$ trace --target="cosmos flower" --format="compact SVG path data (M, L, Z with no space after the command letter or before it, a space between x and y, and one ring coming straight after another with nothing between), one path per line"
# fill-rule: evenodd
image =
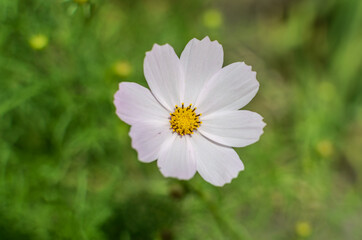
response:
M172 177L185 180L191 179L197 171L207 182L217 186L222 186L236 177L240 171L244 170L244 166L238 155L232 147L243 147L258 141L265 125L260 115L250 111L240 109L250 102L257 92L259 87L255 72L243 62L237 62L222 68L223 60L223 48L217 41L212 41L207 37L202 40L193 39L187 44L179 59L171 45L154 45L151 51L147 52L144 62L144 74L150 90L135 83L123 82L119 84L119 89L114 96L114 102L118 117L131 126L129 134L132 140L132 147L137 151L139 160L143 162L151 162L158 159L157 164L162 174L166 177Z

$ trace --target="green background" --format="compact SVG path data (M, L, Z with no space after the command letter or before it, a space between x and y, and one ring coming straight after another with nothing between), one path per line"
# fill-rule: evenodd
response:
M176 1L168 0L80 1L0 0L0 239L113 239L177 239L362 239L362 2L358 0L262 0L226 1L198 0ZM259 142L237 150L246 167L232 183L220 188L210 185L198 175L188 182L162 177L155 163L147 164L139 162L128 137L129 126L117 118L112 97L121 81L131 81L147 86L143 74L143 59L154 43L169 43L179 55L187 42L194 37L200 39L206 36L223 44L226 65L238 61L244 61L253 67L261 86L258 94L246 108L262 115L267 125Z

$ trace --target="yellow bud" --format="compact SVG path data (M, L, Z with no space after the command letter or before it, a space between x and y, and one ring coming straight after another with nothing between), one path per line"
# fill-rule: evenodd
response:
M47 46L48 42L48 37L42 34L39 34L31 36L29 40L29 44L33 49L38 50L44 49Z
M309 222L304 221L300 221L296 223L295 228L296 234L301 237L307 237L311 235L311 227L309 223Z
M318 152L321 156L326 158L332 156L332 155L334 152L334 148L332 142L328 140L323 140L319 142L318 141L316 148Z
M215 9L210 9L206 11L205 11L203 15L203 22L206 27L215 29L220 27L221 26L223 21L222 14L219 10Z
M127 77L131 74L132 70L132 66L126 61L118 61L114 64L113 68L113 72L117 75L121 77Z

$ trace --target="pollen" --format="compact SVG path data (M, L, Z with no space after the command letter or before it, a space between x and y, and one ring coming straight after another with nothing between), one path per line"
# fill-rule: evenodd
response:
M177 133L182 136L186 135L186 134L190 135L193 134L196 129L199 128L202 123L200 120L201 113L199 114L196 113L196 107L192 108L191 104L187 107L184 106L183 102L181 107L180 107L176 105L173 113L170 113L171 117L170 118L170 123L172 131Z

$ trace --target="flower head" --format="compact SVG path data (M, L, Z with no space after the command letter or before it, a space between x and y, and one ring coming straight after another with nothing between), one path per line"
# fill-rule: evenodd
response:
M186 46L179 59L172 47L167 44L162 46L155 44L151 51L146 53L144 64L144 73L150 90L135 83L123 82L119 84L119 88L114 97L114 102L117 114L122 120L131 125L130 136L132 140L132 146L137 152L141 162L151 162L158 159L157 164L162 174L167 177L172 177L185 180L192 178L197 171L207 181L216 186L221 186L235 178L245 167L232 147L243 147L258 141L265 125L260 115L251 111L239 110L252 100L257 92L259 87L255 72L243 62L234 63L222 68L223 60L223 48L217 41L212 41L207 37L202 40L192 39Z

